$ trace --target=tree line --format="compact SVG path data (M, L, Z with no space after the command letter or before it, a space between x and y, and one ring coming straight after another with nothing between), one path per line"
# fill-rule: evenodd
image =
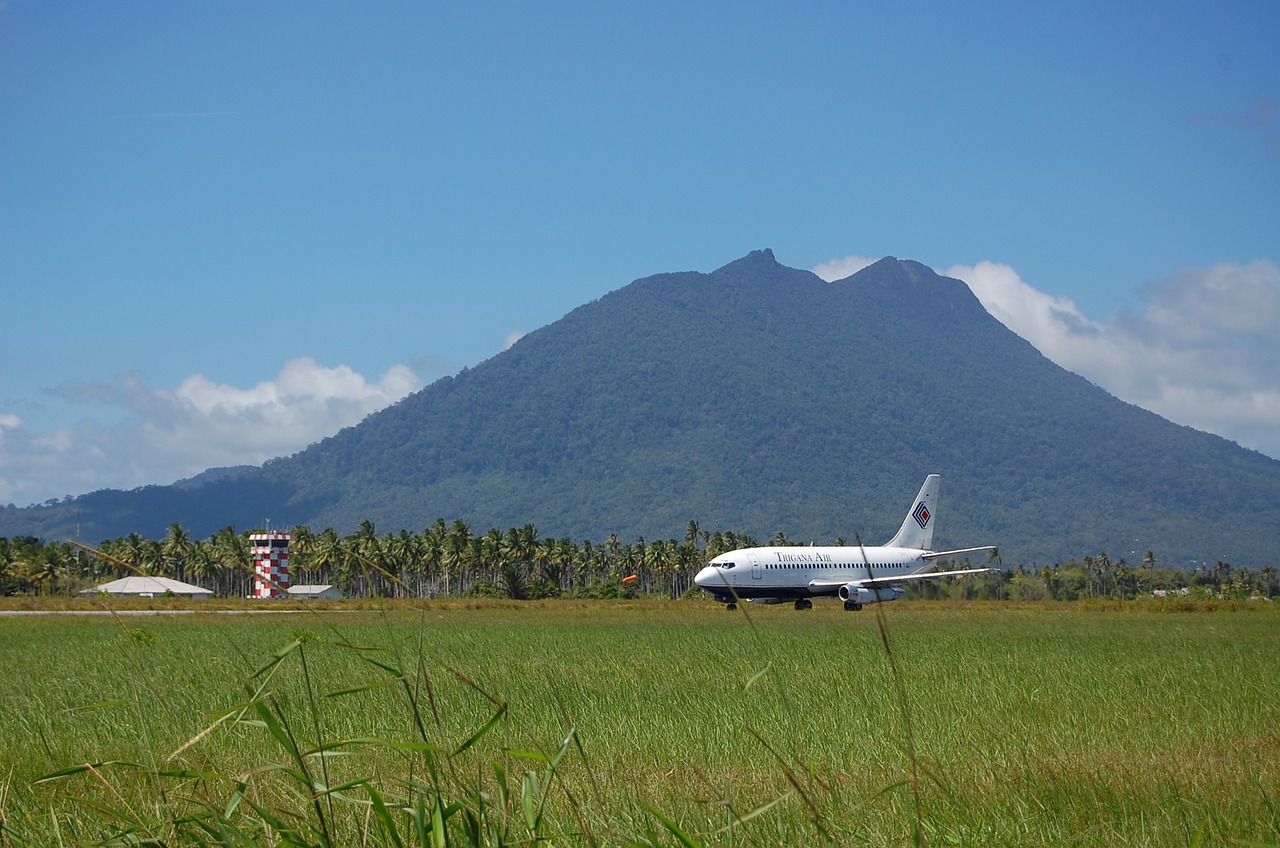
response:
M693 575L712 557L726 551L757 544L755 539L730 532L707 533L690 521L683 539L621 541L615 533L599 543L541 536L534 525L475 533L465 521L439 519L421 532L377 533L372 522L363 521L354 533L342 536L330 527L317 534L304 524L291 528L290 584L334 584L349 597L495 596L522 599L634 595L678 597L690 591ZM210 588L215 594L232 597L249 595L254 580L250 533L227 527L202 540L193 540L181 524L171 524L162 540L148 539L136 533L103 542L96 550L106 557L98 557L69 542L48 542L32 537L0 538L0 594L71 594L126 574L162 576Z
M678 597L699 594L692 577L713 557L735 549L760 545L756 538L732 532L707 532L690 520L682 538L622 541L614 533L601 542L540 536L534 524L476 534L464 520L437 521L420 532L380 533L366 520L349 536L328 528L317 534L304 524L291 528L290 584L336 584L347 597L409 598L459 596L535 599L545 598ZM33 537L0 538L0 595L72 595L127 574L162 576L202 586L223 597L249 596L255 579L249 532L228 527L198 541L176 522L160 540L134 534L105 541L96 549L102 557L72 542L49 542ZM1273 564L1256 570L1220 562L1191 572L1161 567L1150 550L1137 565L1101 553L1046 567L1005 568L994 550L985 564L998 570L959 581L922 581L908 586L906 597L1032 600L1130 599L1155 594L1240 598L1280 596L1280 579ZM774 545L792 544L781 532L767 543Z

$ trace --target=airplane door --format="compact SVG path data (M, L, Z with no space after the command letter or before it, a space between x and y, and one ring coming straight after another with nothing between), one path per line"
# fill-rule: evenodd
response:
M762 577L762 567L759 559L756 555L752 554L750 555L751 575L753 580L760 580Z

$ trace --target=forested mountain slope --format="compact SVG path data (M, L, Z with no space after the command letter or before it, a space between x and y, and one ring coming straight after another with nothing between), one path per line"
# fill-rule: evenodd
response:
M80 510L83 536L93 539L135 531L158 536L174 520L199 537L221 527L306 524L348 531L367 518L380 530L421 529L439 517L464 519L479 531L534 523L543 536L646 538L682 537L687 522L769 538L781 531L792 541L885 540L892 534L926 473L943 474L938 545L999 544L1006 563L1046 563L1099 551L1136 561L1149 548L1165 563L1224 562L1257 566L1273 560L1280 533L1280 462L1133 407L1050 362L987 313L966 286L916 263L888 258L834 284L778 264L769 251L757 251L710 274L676 273L644 278L573 311L473 369L439 382L300 453L238 478L180 491L167 487L96 493L54 507L0 511L0 535L67 533L68 510Z

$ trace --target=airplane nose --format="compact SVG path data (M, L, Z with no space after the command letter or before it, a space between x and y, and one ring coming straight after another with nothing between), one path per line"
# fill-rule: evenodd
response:
M717 568L713 566L708 565L698 572L694 579L695 584L702 588L712 584L718 584L722 582Z

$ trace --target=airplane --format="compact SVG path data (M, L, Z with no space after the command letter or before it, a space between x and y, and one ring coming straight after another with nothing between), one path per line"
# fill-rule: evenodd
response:
M865 604L891 602L905 594L900 584L922 580L995 571L992 567L925 573L934 561L997 549L992 545L936 552L930 550L936 519L940 475L932 474L927 477L896 535L881 547L844 546L828 547L756 547L736 550L716 556L694 577L694 583L734 611L738 600L774 605L792 599L797 610L812 609L812 597L837 596L844 604L845 611L859 611Z

